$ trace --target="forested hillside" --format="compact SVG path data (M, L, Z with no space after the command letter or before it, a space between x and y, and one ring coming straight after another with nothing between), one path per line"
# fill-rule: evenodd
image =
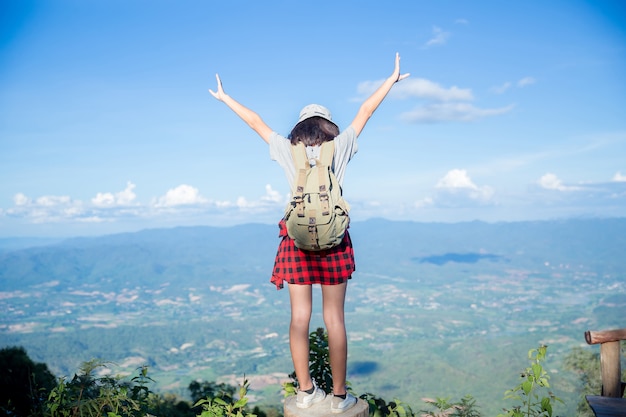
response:
M357 256L357 271L349 286L346 309L350 341L349 378L357 392L371 392L416 403L423 397L474 395L488 415L497 413L505 389L514 385L527 351L543 342L551 347L547 365L558 371L564 354L584 344L584 330L623 327L626 314L626 219L591 219L553 222L428 224L377 220L352 223L351 230ZM53 241L14 242L4 238L0 255L0 309L6 313L0 323L1 346L24 346L35 360L47 363L57 376L74 372L82 362L94 358L114 361L129 372L147 363L161 390L184 394L189 383L196 378L234 383L245 374L252 382L252 400L264 403L280 401L280 384L292 370L287 343L289 304L287 291L278 292L268 281L278 241L276 226L253 224L229 228L199 227L150 230L134 233ZM560 371L553 381L556 391L575 409L577 376ZM322 325L318 292L312 328Z

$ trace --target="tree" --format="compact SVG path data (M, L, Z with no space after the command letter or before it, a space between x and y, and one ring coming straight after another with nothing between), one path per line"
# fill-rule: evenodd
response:
M194 404L201 399L210 398L221 398L229 400L232 400L237 388L224 383L220 383L204 381L194 381L190 383L189 388L192 400Z
M48 369L46 364L33 362L23 347L8 347L0 350L0 398L0 414L11 416L26 416L40 413L50 392L56 386L56 378Z
M160 394L150 397L150 414L161 417L196 417L197 413L192 408L190 403L180 399L173 394Z
M330 366L328 340L328 335L321 326L309 334L309 364L311 376L316 382L317 386L328 394L332 392L332 374ZM296 392L299 384L294 370L289 376L293 382L284 385L287 394L292 394Z
M581 390L581 398L577 406L577 412L579 417L590 417L595 416L585 399L585 395L599 395L602 389L600 355L589 350L580 347L576 347L564 358L564 365L565 369L572 371L578 374L582 385Z

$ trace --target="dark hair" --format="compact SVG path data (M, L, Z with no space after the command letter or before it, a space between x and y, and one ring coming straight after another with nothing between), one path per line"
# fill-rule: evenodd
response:
M296 124L290 133L289 138L292 144L295 145L300 142L304 143L305 146L311 146L320 145L324 142L333 140L337 136L339 135L339 128L333 123L321 117L314 116Z

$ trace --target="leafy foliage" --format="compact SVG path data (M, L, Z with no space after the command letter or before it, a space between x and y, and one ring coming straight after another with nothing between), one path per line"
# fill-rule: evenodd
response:
M562 401L551 392L544 393L550 386L549 381L550 377L541 364L545 359L547 350L547 346L543 345L536 349L531 349L528 353L528 358L531 364L520 374L521 382L514 388L505 392L505 399L510 399L522 403L510 409L504 409L505 413L497 417L521 417L525 416L532 417L551 417L553 412L553 403Z
M148 409L151 392L146 385L152 380L148 377L146 367L139 368L139 375L133 378L130 382L126 382L117 377L103 376L96 376L96 370L107 367L107 363L97 360L91 360L82 365L79 374L75 374L71 381L66 381L63 377L50 394L45 415L52 417L97 416L118 417L127 417L146 416Z
M245 378L239 389L239 397L236 401L231 398L225 398L218 397L201 399L194 404L194 408L198 406L202 407L202 411L199 417L256 417L256 415L248 411L246 407L248 402L247 394L249 386L249 382Z
M413 417L415 415L410 406L398 400L391 401L387 403L385 400L370 393L365 393L359 397L367 402L369 406L369 415L372 417Z
M422 416L437 417L478 417L482 415L477 411L476 401L471 395L467 395L458 402L450 402L450 398L442 398L432 399L424 398L423 401L431 406L431 409L427 410L422 410Z
M39 413L44 406L49 393L55 385L56 378L48 369L46 364L33 362L28 356L23 347L8 347L0 350L0 415L14 415L25 416Z
M0 366L6 371L0 375L2 385L0 409L0 415L34 415L51 417L82 416L99 416L116 417L157 415L161 417L195 417L198 407L201 417L267 417L264 411L256 407L250 412L247 407L248 382L245 378L236 398L236 388L222 383L195 381L190 384L189 390L195 403L194 408L186 401L182 401L172 394L159 395L151 392L147 385L154 382L148 375L148 368L144 366L137 369L139 373L129 381L116 377L107 376L107 363L95 360L83 364L78 374L70 381L61 378L55 387L55 379L44 364L34 364L23 348L5 348L0 351ZM528 352L529 366L521 374L521 381L516 387L505 392L505 399L520 402L498 417L552 416L554 403L562 401L550 392L549 377L542 364L546 357L547 347L541 346ZM600 392L600 363L598 354L581 348L574 348L566 358L564 367L579 374L583 388L578 416L591 416L583 396ZM458 401L452 401L448 398L423 399L429 408L420 412L422 416L480 417L475 399L469 394ZM320 381L326 381L330 390L331 373L328 351L328 336L321 327L310 334L311 362L311 376ZM369 414L373 417L417 417L410 406L397 399L388 402L370 392L359 396L369 404ZM292 373L293 382L284 385L286 395L296 394L297 381ZM17 408L20 393L26 395L26 408ZM271 417L280 417L280 410L271 408ZM49 387L45 388L40 382L49 379Z

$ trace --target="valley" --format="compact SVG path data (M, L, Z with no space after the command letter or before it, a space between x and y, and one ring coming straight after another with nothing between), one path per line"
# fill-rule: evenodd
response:
M584 245L561 234L528 231L528 227L502 234L483 224L449 226L417 225L416 233L440 237L412 246L402 236L411 234L405 225L382 222L381 227L353 228L357 249L357 270L347 292L346 317L350 344L349 379L356 394L369 392L389 400L400 399L419 411L422 398L474 396L485 415L496 415L504 404L503 392L517 383L519 371L527 366L526 351L546 343L554 391L567 402L560 415L572 415L576 402L577 376L562 370L561 360L575 346L585 346L583 331L623 327L626 314L626 261L619 256L626 220L591 228L585 223L580 238L591 242L597 232L607 239L583 252ZM23 345L34 360L45 362L56 376L71 376L83 362L97 357L111 362L112 373L130 374L147 363L157 391L186 396L189 383L196 379L240 384L244 376L251 381L251 399L258 404L280 405L281 384L292 370L288 344L289 301L287 290L277 291L268 281L275 247L269 245L255 249L253 239L270 239L275 229L257 225L231 232L226 244L219 230L176 229L89 239L4 252L0 264L0 311L0 346ZM320 289L316 289L312 330L322 326ZM580 224L561 224L569 234ZM537 230L548 230L555 225L547 224ZM607 236L602 226L612 230Z

